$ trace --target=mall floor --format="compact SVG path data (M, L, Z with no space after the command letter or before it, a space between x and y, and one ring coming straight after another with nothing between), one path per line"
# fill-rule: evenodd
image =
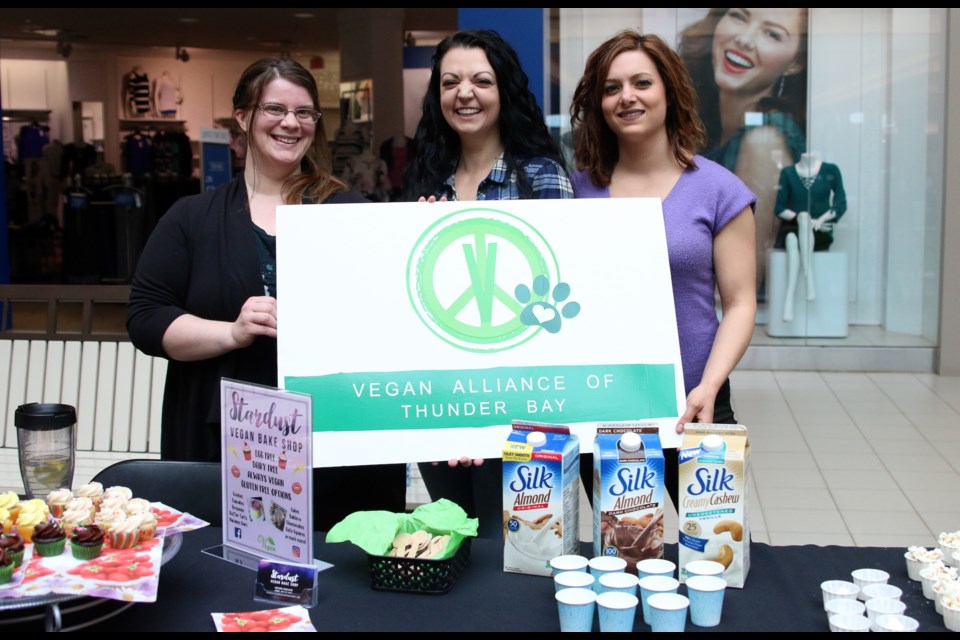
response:
M960 378L930 374L769 371L735 371L731 379L736 417L748 427L751 446L748 502L752 540L775 545L932 546L939 532L960 530ZM675 510L668 508L665 530L669 542L676 542L677 522ZM591 539L589 505L582 499L581 530L585 539Z

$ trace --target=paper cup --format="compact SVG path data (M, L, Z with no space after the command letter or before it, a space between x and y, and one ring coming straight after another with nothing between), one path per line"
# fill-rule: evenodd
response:
M876 632L917 632L920 623L915 619L905 615L894 615L888 614L877 617L872 626L872 630Z
M588 561L589 571L598 581L601 575L608 573L624 572L628 563L622 558L615 556L597 556ZM594 590L599 592L599 582L594 582Z
M593 590L595 579L591 574L577 571L565 571L554 576L554 580L556 591L567 588L584 588Z
M883 570L868 568L863 568L852 571L853 582L857 585L860 590L858 597L861 601L866 599L862 591L864 587L870 584L876 584L887 583L890 574Z
M592 632L596 595L593 590L581 588L562 589L554 594L558 605L560 625L561 632Z
M600 575L599 582L598 594L614 591L626 593L636 596L639 578L631 573L619 572L613 572Z
M727 585L726 580L718 576L702 575L696 575L687 579L686 583L687 591L687 596L690 602L690 619L692 624L702 627L710 627L717 626L720 622L725 590Z
M676 593L679 586L679 581L671 576L661 575L653 575L639 579L638 586L641 593L640 597L642 608L644 622L650 625L650 613L649 598L653 595L659 593Z
M881 583L877 584L871 584L864 587L861 591L864 597L864 601L868 601L875 598L882 598L899 600L902 595L902 590L894 585L886 583Z
M588 560L586 557L577 555L561 555L550 560L550 564L553 574L556 575L565 571L571 571L586 572Z
M865 602L867 616L872 623L881 615L900 615L904 614L906 606L902 601L890 599L873 599Z
M702 575L709 576L722 576L725 570L724 565L716 561L704 560L693 560L684 565L684 572L686 577Z
M844 614L836 614L829 617L829 624L831 632L869 632L871 625L871 621L862 615Z
M821 587L824 605L831 600L836 598L857 599L859 592L859 588L855 583L843 580L829 580L821 583Z
M664 559L650 558L639 561L636 565L638 578L643 578L652 575L666 575L672 577L677 566L672 561Z
M681 594L664 592L651 595L648 600L651 618L649 623L653 632L683 632L685 628L689 599Z
M960 609L956 609L944 606L942 608L945 627L949 630L956 632L960 631Z
M637 596L627 593L614 591L597 594L596 603L599 620L600 632L633 632L636 610L639 602Z
M839 614L848 614L865 616L866 607L864 603L854 598L836 598L827 602L825 606L828 616Z

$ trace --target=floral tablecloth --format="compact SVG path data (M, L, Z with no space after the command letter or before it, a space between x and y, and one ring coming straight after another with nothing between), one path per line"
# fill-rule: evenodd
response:
M98 597L133 602L152 602L156 600L165 537L199 528L210 524L190 514L178 511L162 503L151 503L151 510L158 516L158 529L154 538L140 542L132 548L120 550L112 549L106 540L100 556L91 560L78 560L73 557L68 539L64 552L56 556L44 557L34 553L33 543L25 545L24 562L14 572L12 581L0 586L0 600L56 594Z

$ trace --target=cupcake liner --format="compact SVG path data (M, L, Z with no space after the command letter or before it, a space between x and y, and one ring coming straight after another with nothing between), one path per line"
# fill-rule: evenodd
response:
M64 505L58 504L48 503L50 515L57 518L61 517L64 512Z
M134 547L139 541L139 531L125 532L110 531L109 534L110 546L115 549L128 549Z
M58 540L41 541L36 539L33 540L35 550L40 556L47 557L61 555L65 549L66 539L65 537Z
M12 580L14 568L15 568L13 563L8 564L10 565L4 566L0 566L0 584L6 584Z
M17 525L17 531L21 536L24 540L25 543L31 543L33 535L34 530L34 526L23 526Z
M138 536L138 540L141 541L152 539L155 536L157 528L157 523L152 523L148 525L143 525L139 530Z
M83 545L71 543L71 551L74 558L81 560L89 560L97 557L102 553L103 541L102 541L94 545Z
M25 553L25 549L21 549L15 552L7 551L8 556L13 560L13 564L14 568L20 567L23 561Z

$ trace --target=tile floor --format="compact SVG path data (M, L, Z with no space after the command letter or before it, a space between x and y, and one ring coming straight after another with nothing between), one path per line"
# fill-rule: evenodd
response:
M765 371L736 371L731 378L734 407L738 420L749 428L752 473L748 481L748 496L753 540L774 545L932 546L939 532L960 530L960 378L932 374ZM665 531L674 533L669 542L676 542L677 515L669 508ZM581 518L585 539L593 539L588 524Z

